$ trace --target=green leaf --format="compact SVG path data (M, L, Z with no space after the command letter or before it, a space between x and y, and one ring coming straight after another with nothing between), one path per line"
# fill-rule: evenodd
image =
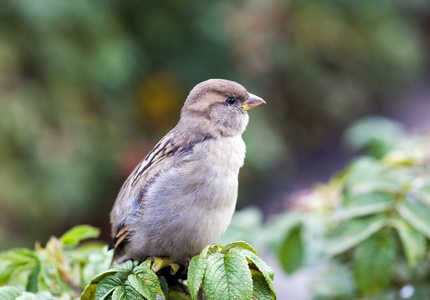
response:
M116 288L122 286L122 281L117 277L113 275L111 275L103 278L98 284L96 289L95 298L97 300L103 300L113 293Z
M95 300L95 297L98 283L89 283L85 288L81 296L80 300Z
M382 214L374 216L364 218L354 219L350 219L343 222L331 233L328 242L326 251L328 255L333 256L344 252L357 245L361 242L365 240L378 231L384 226L386 221L386 217Z
M98 238L100 234L100 230L89 225L79 225L74 227L65 233L60 239L62 243L66 246L70 247L74 247L80 242L83 240L93 238Z
M145 264L141 264L133 269L133 274L130 274L127 279L131 286L141 295L147 299L153 300L162 299L166 299L161 288L160 283L156 274Z
M131 300L147 300L150 298L145 298L136 291L131 285L129 281L126 281L124 284L125 289L126 293L126 298L124 299ZM162 297L161 299L163 299Z
M379 116L367 116L353 123L346 131L344 135L344 140L349 147L355 150L360 150L364 148L375 157L379 158L381 157L390 150L397 147L399 137L405 136L405 131L404 127L401 123Z
M264 277L269 288L273 295L277 295L276 294L275 288L273 282L274 277L274 273L273 271L262 259L252 252L246 249L242 249L238 248L240 249L235 250L241 253L246 257L248 261L252 263L250 266L250 270L255 269L262 273Z
M275 295L273 295L269 287L263 274L260 272L256 270L251 270L252 279L253 283L253 299L258 300L270 300L275 299Z
M233 250L226 254L225 256L219 253L215 253L208 256L207 261L207 266L206 275L204 279L204 288L205 294L208 300L217 299L251 299L253 290L251 274L245 256L237 251Z
M0 254L0 261L7 261L16 263L21 264L25 264L33 262L38 259L37 255L31 250L24 248L18 248L16 249L12 249Z
M207 246L203 249L199 255L200 256L206 258L208 255L210 251L208 250L213 247L210 245L209 245Z
M8 284L17 286L18 285L29 288L30 290L37 288L38 281L34 281L34 277L28 277L36 274L32 272L37 272L37 270L40 270L40 266L41 262L38 256L35 252L28 249L12 249L5 252L0 255L0 284Z
M268 225L266 231L268 235L267 239L269 243L276 249L277 245L290 231L303 223L303 214L295 211L291 211L280 215L274 218Z
M204 254L200 254L193 257L190 262L188 269L187 278L187 282L191 297L194 299L196 299L202 283L205 273L207 265L207 258Z
M302 266L303 260L304 247L301 234L302 226L298 226L293 229L285 236L283 240L277 248L277 257L282 267L287 274L291 274Z
M94 277L91 281L85 288L83 294L82 292L81 300L90 300L94 299L97 286L100 281L106 277L109 276L116 274L128 274L132 272L133 268L133 262L130 260L127 261L119 265L113 267L95 276Z
M397 206L397 210L402 217L407 221L408 221L410 225L423 234L430 238L430 206L426 205L419 201L407 201Z
M67 300L71 298L71 297L69 294L65 293L64 292L62 296L53 296L50 292L46 291L40 291L36 293L34 293L24 292L22 296L17 299L18 300L33 300L31 299L38 300Z
M0 287L0 299L5 300L14 300L22 294L22 291L15 287L9 286L2 286L4 287Z
M5 285L9 283L16 285L17 283L24 286L28 284L28 274L32 273L35 268L40 268L40 261L38 256L32 251L28 249L12 249L1 254L0 257L0 285Z
M57 267L53 262L49 261L42 261L41 264L41 277L43 281L43 282L48 288L51 293L56 294L60 294L64 291L69 290L68 286L64 283L59 273L59 271Z
M160 286L162 291L164 295L169 295L169 286L167 281L165 277L163 276L162 276L158 278L159 280Z
M88 250L87 257L86 259L82 259L83 254L82 257L79 253L78 256L80 258L75 258L75 256L70 255L70 259L71 259L83 265L82 274L82 282L86 283L91 282L94 277L102 272L109 269L112 259L112 255L111 251L107 252L107 246L102 248L93 248L92 250ZM80 247L73 251L73 254L76 254L76 252Z
M115 272L124 273L131 272L133 269L133 262L132 260L128 260L123 263L119 265L117 265L110 269L105 272L110 272L114 271Z
M144 298L131 286L130 286L128 282L125 282L124 286L120 286L115 289L112 295L112 300L144 300Z
M367 157L362 157L351 164L343 175L345 179L345 184L344 191L347 198L352 196L357 195L379 192L391 194L395 194L401 192L406 184L411 180L411 176L413 176L410 169L395 169L391 168L387 169L380 161Z
M312 286L313 294L316 299L353 299L354 289L355 287L352 274L348 265L339 263L335 261L331 261L330 263L318 279L313 282Z
M266 235L263 232L263 215L260 209L254 206L248 206L245 208L235 212L229 225L226 231L220 238L217 242L223 245L226 245L232 242L244 240L252 244L254 248L259 249L264 247Z
M254 253L255 254L257 254L255 250L247 243L243 241L237 241L239 242L234 242L230 243L224 247L221 251L222 254L226 254L232 249L238 249L236 248L246 249Z
M118 286L114 291L112 295L112 300L126 300L127 298L126 290L125 287L121 286Z
M395 242L393 236L391 235L375 235L368 239L358 246L354 254L354 258L353 262L354 266L354 276L356 284L361 293L362 293L366 296L374 295L385 290L388 286L391 280L392 270L395 260Z
M417 266L419 262L423 260L426 254L427 249L426 240L425 236L418 231L411 227L408 223L398 217L397 219L392 220L392 224L399 234L400 239L409 267L413 268Z
M38 284L39 284L41 268L40 265L38 265L30 272L26 286L26 291L30 292L35 293L38 291Z
M369 192L371 193L359 194L348 197L345 201L347 204L341 207L334 212L332 216L333 220L339 221L378 213L386 211L394 207L394 199L393 195L387 193L375 192Z

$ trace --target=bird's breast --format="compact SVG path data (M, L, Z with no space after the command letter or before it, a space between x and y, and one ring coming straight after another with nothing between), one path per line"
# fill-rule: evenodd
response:
M140 216L133 225L133 230L142 236L142 243L135 243L140 245L145 243L145 249L153 251L149 255L163 255L173 257L183 257L196 254L209 244L216 242L229 224L236 205L239 169L243 165L245 154L245 146L243 141L240 137L206 141L195 145L192 151L184 161L161 172L149 186Z

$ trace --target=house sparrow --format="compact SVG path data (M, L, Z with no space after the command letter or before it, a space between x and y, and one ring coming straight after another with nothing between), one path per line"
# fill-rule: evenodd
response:
M177 125L159 141L128 177L121 189L111 212L112 235L113 239L109 248L115 248L113 263L120 263L129 259L145 260L148 256L169 257L180 263L201 252L204 247L217 241L229 224L236 204L238 185L238 173L244 162L246 148L241 135L247 126L249 118L247 111L264 103L264 100L250 93L241 85L235 82L221 79L210 79L195 86L189 94L181 111L181 116Z

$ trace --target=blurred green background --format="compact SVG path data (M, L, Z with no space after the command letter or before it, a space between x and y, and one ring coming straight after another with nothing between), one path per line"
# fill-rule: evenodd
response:
M50 0L28 1L0 0L0 250L20 246L31 247L35 240L45 242L50 235L60 235L73 225L87 223L102 228L105 241L110 236L109 213L121 185L133 168L161 137L176 124L185 96L194 85L209 78L224 78L237 81L267 101L267 105L250 113L251 119L244 138L248 148L246 163L240 177L239 208L254 203L268 213L283 207L282 197L310 157L337 145L338 137L349 123L362 116L383 111L397 100L396 95L423 85L428 77L430 40L429 4L426 0L401 1L281 0L259 1L102 1L66 1ZM343 167L327 161L329 170ZM318 173L319 163L311 166L311 173Z

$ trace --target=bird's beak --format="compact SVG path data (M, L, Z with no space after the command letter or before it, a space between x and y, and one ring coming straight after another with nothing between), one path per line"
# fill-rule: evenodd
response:
M242 107L245 111L249 110L253 108L261 105L266 103L263 99L257 96L250 93L248 93L248 98L243 102Z

